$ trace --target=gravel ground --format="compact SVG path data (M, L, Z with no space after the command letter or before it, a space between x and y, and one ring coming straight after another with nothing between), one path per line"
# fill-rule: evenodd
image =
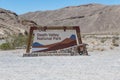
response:
M22 56L25 51L23 50L18 50L4 51L0 51L0 80L120 80L120 48L115 48L117 49L100 52L89 52L89 55L91 56L51 56L33 57L22 57Z

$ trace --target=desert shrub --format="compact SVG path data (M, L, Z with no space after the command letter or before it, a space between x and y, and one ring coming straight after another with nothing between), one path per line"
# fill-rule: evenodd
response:
M113 37L112 41L112 45L118 47L120 45L118 43L119 37Z
M0 49L5 50L15 49L14 48L11 44L12 43L7 43L9 42L5 43L4 43L0 45Z
M96 50L101 51L105 51L105 48L96 48Z
M100 42L103 43L107 40L106 38L102 38Z
M110 46L110 49L113 50L115 48L112 46Z
M83 38L85 38L85 35L80 36Z
M22 46L26 45L27 41L27 37L23 35L18 35L20 36L13 36L13 40L11 41L13 46L16 47L24 47Z
M120 45L116 43L112 45L118 47Z
M119 37L118 36L114 36L113 39L115 40L119 40Z
M6 43L1 44L0 47L1 50L7 50L14 49L18 47L22 47L21 48L25 46L27 43L27 36L21 35L16 35L18 36L14 35L12 36L10 36L10 37L6 39Z

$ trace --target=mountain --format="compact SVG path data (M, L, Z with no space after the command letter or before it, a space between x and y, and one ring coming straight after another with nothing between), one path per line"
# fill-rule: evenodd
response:
M34 47L36 47L43 46L43 45L37 42L35 42L31 45Z
M23 34L27 31L28 31L29 26L32 25L37 25L34 21L28 20L23 19L21 18L15 13L11 11L0 8L0 39L3 38L7 37L11 35L15 35L14 34L16 35Z
M75 40L76 40L76 36L75 35L71 35L70 39Z
M40 11L25 13L27 14L18 15L14 12L0 8L0 39L3 38L7 37L11 35L17 34L17 35L22 33L23 34L29 31L29 27L32 26L37 26L37 24L43 26L80 26L81 32L84 33L119 33L120 29L120 5L110 5L92 4L85 4L87 5L74 6L70 6L56 10L44 11Z
M30 12L22 15L20 15L20 17L25 19L34 21L35 22L40 25L45 26L52 26L50 25L55 26L80 26L82 34L83 33L119 33L120 29L120 5L109 5L93 4L88 4L84 5L76 6L71 6L63 8L57 10L43 11Z

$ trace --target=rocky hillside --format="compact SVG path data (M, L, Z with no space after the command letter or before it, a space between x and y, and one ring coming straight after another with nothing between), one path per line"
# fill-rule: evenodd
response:
M49 11L42 11L30 12L19 16L21 17L28 20L32 20L36 22L37 24L45 26L48 25L48 26L52 25L55 26L57 25L64 26L68 25L66 26L79 26L81 27L81 31L84 33L118 33L120 30L120 5L115 5L109 6L98 4L89 4L85 5L75 6L66 7L61 9Z
M16 34L20 34L20 33L24 34L26 30L28 30L29 25L36 25L36 23L32 21L23 19L20 19L18 15L15 13L8 10L2 9L0 7L0 39L3 38L4 38L10 35Z
M109 6L98 4L86 4L88 5L72 6L66 7L61 9L48 11L42 11L30 12L22 15L18 15L15 13L11 11L3 9L0 8L0 38L3 38L9 36L9 35L18 34L22 33L23 34L27 31L28 31L30 26L33 25L35 25L36 27L37 24L45 26L65 26L80 26L83 33L119 33L120 29L120 5L115 5Z

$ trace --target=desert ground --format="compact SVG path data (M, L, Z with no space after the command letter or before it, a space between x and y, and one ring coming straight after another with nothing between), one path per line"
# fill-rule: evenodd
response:
M4 51L0 51L0 80L89 80L120 80L120 47L117 47L112 50L111 49L103 51L94 51L89 52L89 56L50 56L32 57L23 57L23 53L25 53L25 50L21 49L22 50L14 50Z
M85 36L82 36L83 43L88 43L89 46L87 46L89 55L87 56L79 55L81 56L48 56L30 57L23 57L24 52L25 54L25 49L10 50L4 51L1 50L0 53L0 80L120 80L120 45L119 47L120 42L119 35L89 35Z

